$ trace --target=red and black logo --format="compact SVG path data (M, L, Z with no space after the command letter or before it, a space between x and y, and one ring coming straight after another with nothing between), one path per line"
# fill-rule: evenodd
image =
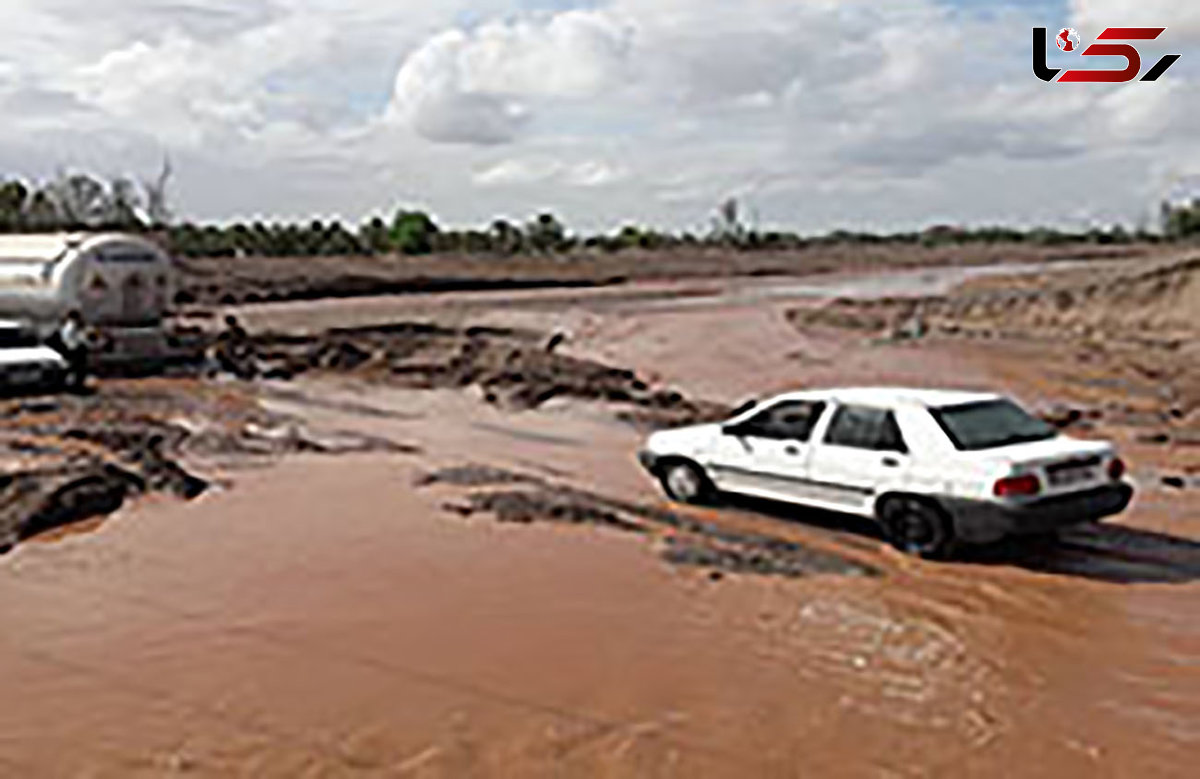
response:
M1056 43L1061 52L1078 53L1084 57L1120 57L1126 60L1127 66L1119 70L1096 69L1080 70L1066 70L1051 68L1047 66L1047 54L1049 41L1048 30L1044 28L1033 28L1033 69L1036 76L1045 82L1072 83L1126 83L1137 79L1142 71L1142 61L1140 53L1136 47L1128 43L1095 43L1080 52L1080 36L1073 28L1063 28L1056 37ZM1153 41L1160 37L1167 28L1114 27L1107 29L1098 37L1097 41ZM1156 81L1180 59L1181 55L1171 53L1161 58L1140 80L1146 82Z

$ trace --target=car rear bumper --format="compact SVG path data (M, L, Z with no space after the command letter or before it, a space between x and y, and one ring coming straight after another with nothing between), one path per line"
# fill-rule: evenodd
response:
M1118 483L1091 490L1018 504L1005 504L988 501L960 499L943 500L943 505L953 518L957 535L962 539L970 542L987 543L1009 536L1046 533L1062 527L1096 521L1122 512L1130 505L1134 492L1131 485Z

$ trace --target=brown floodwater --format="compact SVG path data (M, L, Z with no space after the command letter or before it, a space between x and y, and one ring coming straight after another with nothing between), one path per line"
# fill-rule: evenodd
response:
M0 776L524 777L792 776L1191 776L1200 746L1200 519L1194 496L1149 490L1118 524L1070 533L1060 544L986 549L955 565L926 563L893 554L865 528L834 518L753 505L696 513L723 526L765 533L851 558L878 576L816 575L793 579L730 575L715 581L703 570L673 567L658 557L662 537L587 527L500 525L485 517L465 520L444 509L470 490L452 485L415 486L432 469L475 463L533 474L619 499L658 505L658 496L631 458L641 435L596 406L553 403L537 413L512 414L482 404L471 393L403 392L313 381L271 402L327 429L367 431L421 447L421 454L293 458L272 469L211 474L234 485L188 505L162 500L135 505L108 521L25 545L0 561ZM939 370L960 383L988 378L984 370L952 350L876 349L795 335L774 307L755 305L713 313L693 310L608 314L577 307L527 324L574 327L576 349L659 375L700 395L725 400L791 383L915 378Z

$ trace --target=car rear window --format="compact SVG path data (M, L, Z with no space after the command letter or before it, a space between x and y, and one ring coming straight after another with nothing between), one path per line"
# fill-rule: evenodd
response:
M1058 436L1057 431L1049 424L1033 416L1012 401L999 399L933 409L929 409L931 414L956 448L963 451L977 451L1052 439Z
M905 453L907 449L898 425L892 412L881 409L853 406L843 406L838 408L827 432L825 442L831 445L876 451Z

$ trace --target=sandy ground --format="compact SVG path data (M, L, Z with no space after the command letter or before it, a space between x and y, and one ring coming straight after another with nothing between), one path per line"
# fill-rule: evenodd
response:
M34 538L0 561L1 772L17 776L864 776L1190 776L1200 744L1200 524L1195 493L1161 484L1164 471L1185 468L1191 450L1138 441L1153 426L1104 417L1089 434L1113 434L1126 443L1143 488L1136 507L1111 526L1073 531L1058 543L981 550L952 565L899 557L860 522L769 506L739 505L715 511L668 507L632 459L643 432L613 412L641 406L560 396L530 408L484 402L481 386L416 388L351 373L315 372L251 387L268 419L302 419L306 438L393 442L392 452L299 454L269 459L183 457L213 487L191 503L151 493L109 519ZM1065 401L1101 409L1105 398L1068 382L1070 345L947 338L882 343L858 331L797 328L795 311L813 306L812 295L760 279L575 292L484 293L267 306L242 311L252 329L296 330L437 318L438 323L568 333L563 358L626 367L647 384L725 405L801 385L887 382L1004 389L1043 409ZM670 554L696 540L733 558ZM514 491L536 496L512 509Z

